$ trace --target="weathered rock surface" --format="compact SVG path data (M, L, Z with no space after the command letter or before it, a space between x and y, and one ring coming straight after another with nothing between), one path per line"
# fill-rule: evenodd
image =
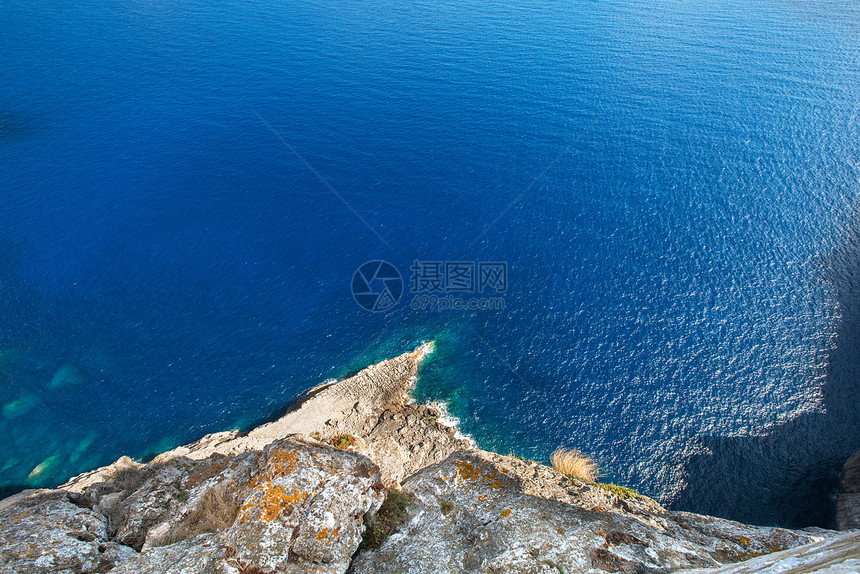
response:
M860 570L860 531L849 535L832 538L815 543L791 549L713 570L699 570L691 571L687 574L804 574L815 572L822 574L857 574Z
M108 531L107 519L97 512L77 506L71 502L65 492L54 490L28 490L0 502L0 573L29 574L47 572L106 572L116 564L126 561L136 554L134 550L111 541Z
M838 498L836 515L837 525L840 530L860 529L860 450L858 450L844 463L840 484L840 493Z
M145 572L163 574L220 573L227 573L229 567L226 557L226 549L223 543L223 537L212 533L199 535L190 539L183 540L168 546L154 548L136 555L110 571L113 574L141 574Z
M308 445L286 439L270 444L262 453L258 467L247 485L249 492L240 506L238 516L227 532L227 553L245 568L255 567L265 572L304 572L309 571L338 573L346 571L351 556L360 545L364 514L379 508L383 499L382 488L373 489L381 482L377 466L363 456L339 451L333 448Z
M812 535L782 529L754 527L693 514L668 512L649 499L623 499L601 488L573 481L539 465L480 451L458 453L407 478L402 490L416 499L409 512L410 518L377 550L360 554L353 562L352 574L388 573L537 572L666 572L693 567L714 566L816 541Z
M123 465L106 481L89 485L79 492L53 491L30 491L4 501L0 516L0 556L8 572L108 572L181 572L185 574L222 571L295 572L345 573L351 556L360 545L364 514L378 509L384 497L378 468L364 456L335 449L327 445L288 438L273 442L261 451L230 455L215 454L200 461L177 456L162 462L138 466Z
M27 491L0 502L0 573L68 573L169 574L368 573L523 572L623 572L662 573L688 568L710 568L766 555L740 565L772 564L771 556L790 561L802 555L809 564L827 564L827 556L853 567L846 557L858 542L829 531L804 532L751 526L688 513L669 512L647 497L622 498L600 487L571 480L545 465L478 450L439 420L440 413L429 406L410 404L404 398L416 375L419 362L433 347L429 345L373 366L345 380L314 389L282 418L246 433L233 431L211 434L194 443L161 454L145 465L124 457L109 466L77 476L57 490ZM403 522L376 548L359 550L366 521L374 521L388 490L401 488L413 501ZM734 572L780 572L789 570L724 570Z

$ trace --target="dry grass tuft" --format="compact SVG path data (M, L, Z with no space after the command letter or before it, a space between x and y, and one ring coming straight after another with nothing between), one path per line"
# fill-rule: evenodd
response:
M217 485L204 493L191 513L179 524L159 541L160 546L172 544L206 532L220 532L229 528L235 520L239 511L239 505L230 493L225 485Z
M576 449L557 448L553 453L551 457L552 466L561 473L571 478L585 482L592 483L600 476L600 472L598 464L589 456Z
M218 485L205 492L196 508L189 516L189 523L195 525L200 532L218 532L231 527L238 513L239 506L225 485Z
M153 474L151 470L145 467L140 467L131 466L118 469L111 474L108 480L118 487L122 491L127 491L132 492L136 490L146 482Z

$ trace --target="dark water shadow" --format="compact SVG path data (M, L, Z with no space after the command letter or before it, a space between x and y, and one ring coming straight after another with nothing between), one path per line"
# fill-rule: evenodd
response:
M17 484L8 484L0 486L0 500L1 500L19 493L25 490L33 488L39 488L31 485Z
M837 326L835 347L829 352L822 390L825 408L823 413L807 413L777 427L769 435L758 437L704 437L699 440L710 453L692 456L686 463L687 486L671 504L671 508L710 514L749 523L800 528L808 526L835 527L835 493L838 487L838 474L844 461L860 446L860 224L860 216L855 216L854 230L844 244L823 261L825 278L835 287L841 318Z
M0 144L9 143L30 137L36 131L33 118L24 113L0 109Z

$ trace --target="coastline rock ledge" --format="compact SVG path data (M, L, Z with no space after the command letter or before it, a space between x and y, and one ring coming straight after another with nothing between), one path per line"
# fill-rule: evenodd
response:
M410 403L407 397L422 359L434 350L429 342L415 350L371 366L349 378L313 389L280 419L247 432L220 432L164 453L144 465L125 457L108 466L78 476L56 489L29 490L0 501L0 573L232 574L293 573L352 574L501 572L510 573L666 573L678 571L738 573L860 572L860 531L793 530L751 526L717 518L666 510L650 499L573 480L541 464L480 450L440 419L441 413L429 406Z

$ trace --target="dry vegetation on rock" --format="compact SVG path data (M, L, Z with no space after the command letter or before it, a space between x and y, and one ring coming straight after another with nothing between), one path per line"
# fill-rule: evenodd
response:
M207 532L219 532L228 529L234 523L239 511L238 504L225 485L216 485L208 490L203 494L195 507L183 521L168 533L159 541L159 545L169 545L195 536Z
M407 508L414 502L409 496L395 490L389 490L383 503L376 515L372 517L365 515L364 522L365 530L361 544L361 549L373 549L379 547L395 528L405 521L407 514Z
M552 466L561 473L571 478L585 482L592 483L599 477L600 473L598 464L589 456L576 449L557 448L553 453L551 457Z

